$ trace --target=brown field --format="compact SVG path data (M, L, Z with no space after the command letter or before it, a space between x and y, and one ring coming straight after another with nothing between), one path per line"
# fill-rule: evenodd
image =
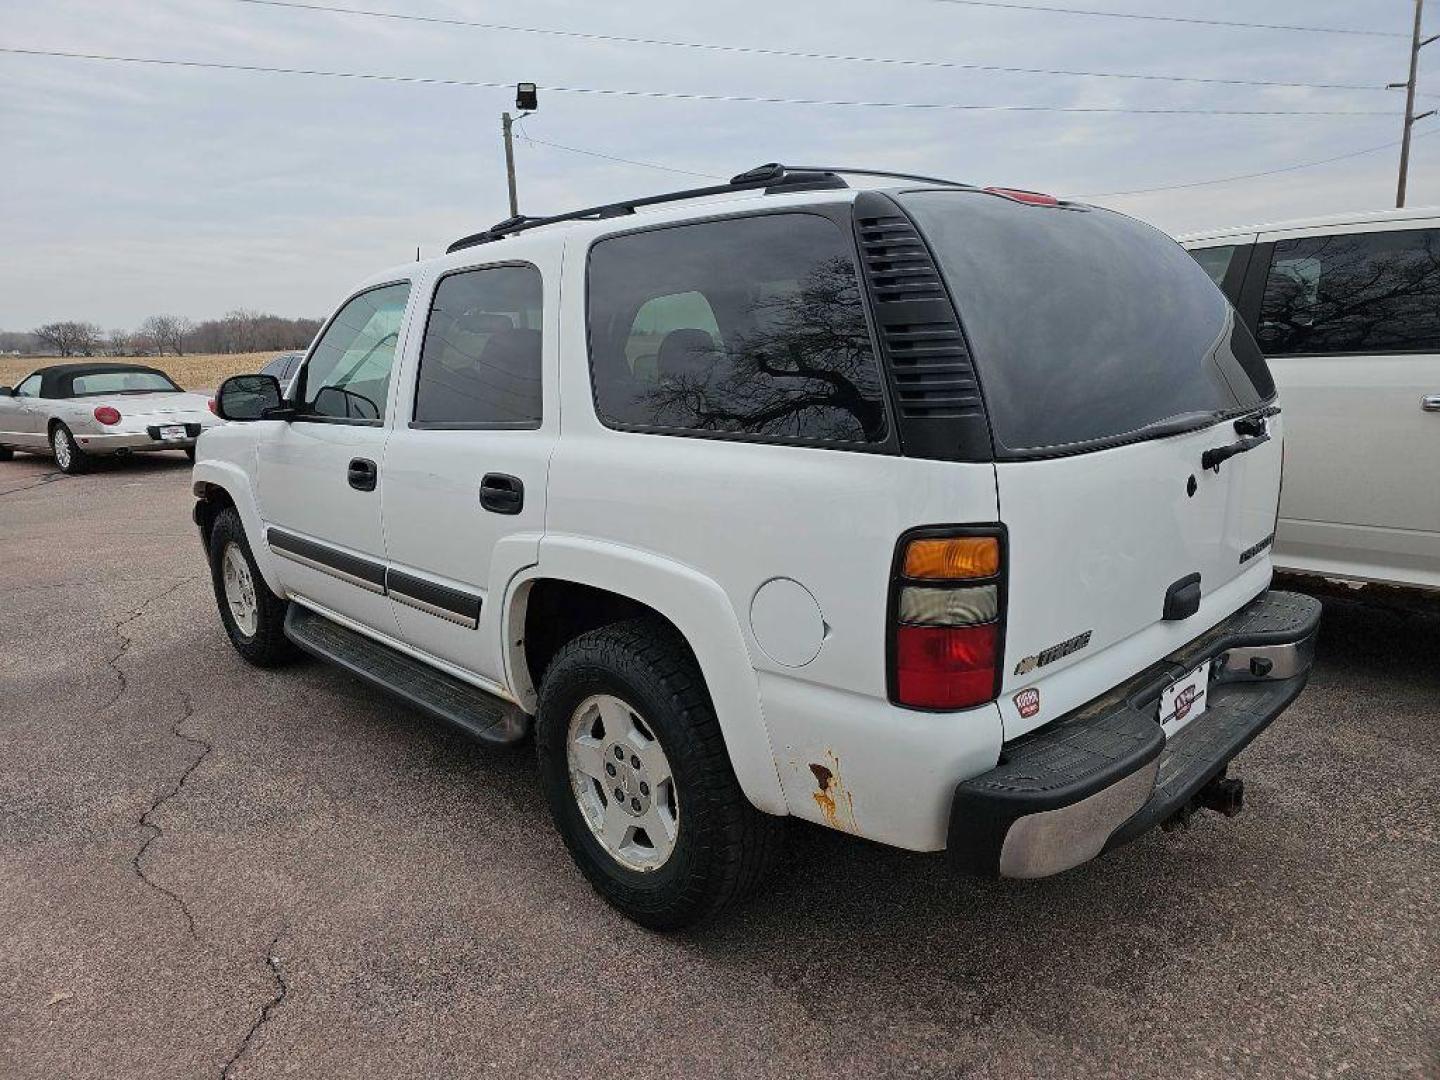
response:
M137 363L155 367L167 373L182 387L188 390L214 390L222 380L230 375L254 372L279 353L275 352L236 354L202 354L182 356L115 358L117 362ZM62 359L55 357L0 357L0 385L12 385L36 369L53 364L86 361L84 357ZM105 362L112 358L96 357L95 362Z

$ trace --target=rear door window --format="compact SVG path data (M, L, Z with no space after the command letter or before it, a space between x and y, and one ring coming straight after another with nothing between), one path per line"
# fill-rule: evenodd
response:
M542 281L539 269L528 265L492 267L449 274L438 283L431 306L420 362L413 422L418 426L455 427L537 427L541 419L541 343Z
M972 349L999 457L1031 457L1076 452L1132 440L1168 420L1200 421L1250 409L1273 395L1273 382L1256 344L1205 270L1172 239L1133 218L1098 208L1037 207L974 191L919 191L899 195L937 257Z
M373 288L350 299L334 318L313 350L304 373L304 412L312 416L363 423L379 423L385 418L390 380L402 321L411 285L407 282Z
M1440 230L1422 229L1310 237L1276 241L1261 306L1258 334L1261 347L1270 355L1440 351Z
M588 269L590 349L596 406L603 423L617 428L735 434L759 438L861 444L885 441L887 428L881 378L868 329L849 236L828 218L809 213L783 213L674 226L603 239L592 247Z

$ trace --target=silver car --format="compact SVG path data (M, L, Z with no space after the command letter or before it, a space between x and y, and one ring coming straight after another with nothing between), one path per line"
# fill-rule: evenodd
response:
M82 473L92 457L162 450L183 450L193 461L195 443L202 429L222 423L210 410L208 396L183 391L164 372L142 365L108 362L84 362L53 365L37 370L12 388L0 386L0 460L9 460L17 450L35 453L51 452L62 472Z

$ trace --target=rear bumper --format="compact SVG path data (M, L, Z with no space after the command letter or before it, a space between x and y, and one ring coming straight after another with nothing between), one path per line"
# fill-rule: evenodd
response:
M195 446L203 425L191 422L183 424L186 430L186 437L178 440L165 440L160 437L160 425L150 425L146 430L96 434L76 434L75 439L77 444L85 453L99 455L124 451L132 452L190 448Z
M1206 784L1298 696L1308 679L1320 617L1320 601L1303 595L1268 591L1192 642L1139 675L1070 714L1005 746L997 767L958 786L952 803L947 846L952 858L969 871L987 876L1034 878L1066 870L1125 843L1183 810ZM1206 661L1213 663L1206 711L1167 741L1156 718L1161 690Z

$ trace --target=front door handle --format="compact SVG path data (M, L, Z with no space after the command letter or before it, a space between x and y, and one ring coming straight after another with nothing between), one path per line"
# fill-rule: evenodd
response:
M523 508L524 494L523 482L518 478L509 474L489 473L483 477L480 487L479 497L481 506L485 509L498 514L511 515L519 514Z
M1422 410L1433 412L1440 412L1440 394L1435 395L1427 395L1422 398L1421 403Z
M354 489L367 492L375 490L378 482L378 467L372 459L356 458L350 461L347 470L347 477L349 485Z

